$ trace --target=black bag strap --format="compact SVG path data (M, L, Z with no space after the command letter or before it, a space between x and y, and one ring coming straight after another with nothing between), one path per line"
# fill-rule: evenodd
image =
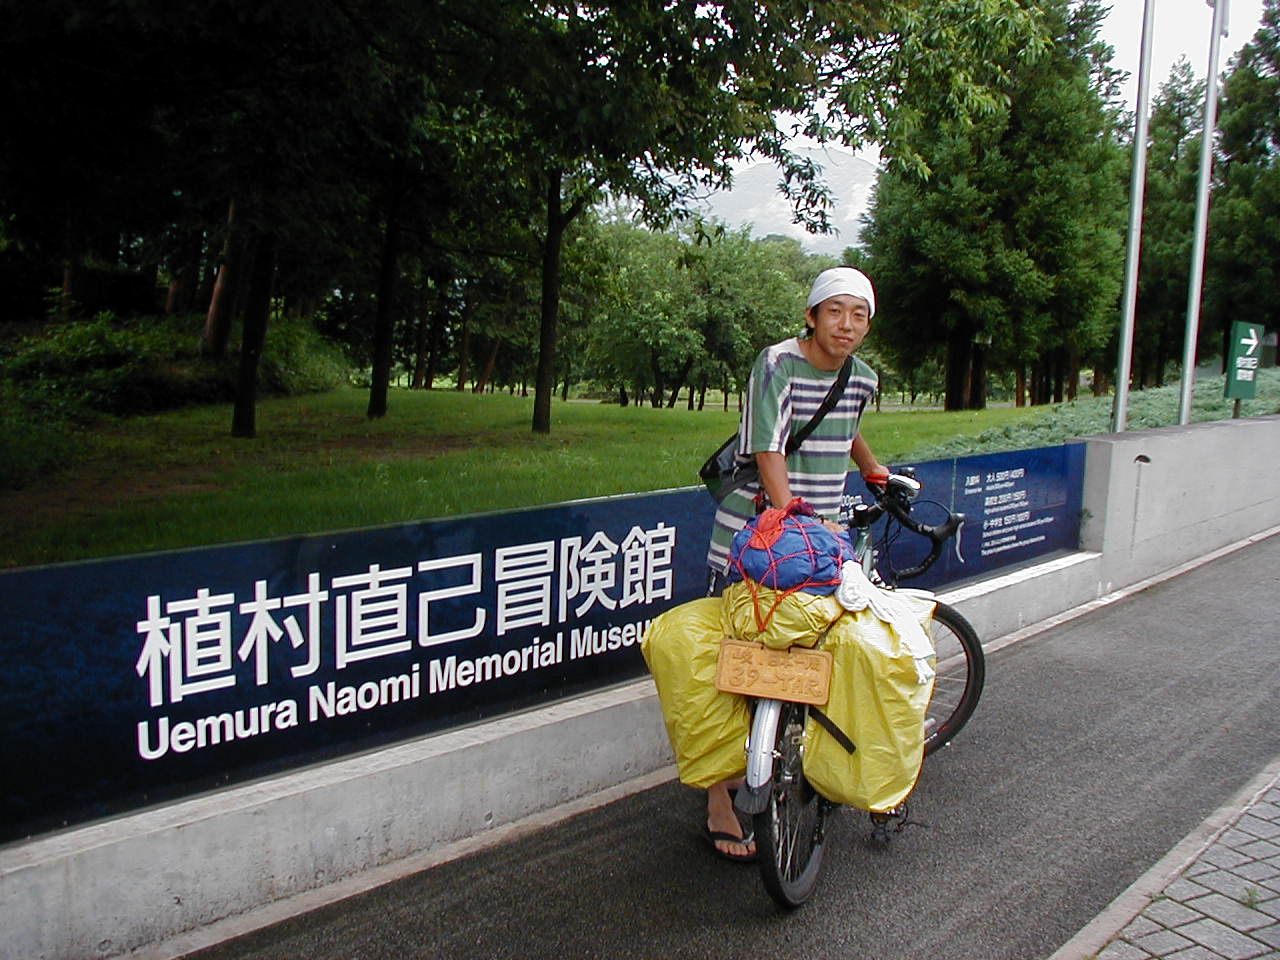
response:
M815 706L810 706L810 714L821 727L836 740L839 745L849 754L856 752L856 746L844 731L822 711Z
M850 355L841 367L836 378L820 406L809 421L798 431L789 437L785 450L788 456L798 448L837 403L843 394L849 379L854 358Z

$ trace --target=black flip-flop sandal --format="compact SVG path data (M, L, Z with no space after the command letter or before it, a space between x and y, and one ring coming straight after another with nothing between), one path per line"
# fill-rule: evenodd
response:
M754 841L754 831L747 831L744 836L739 836L725 832L713 831L704 824L703 829L703 835L709 844L713 852L721 858L737 863L754 863L758 855L754 852L740 855L730 853L719 848L715 843L724 842L747 845Z

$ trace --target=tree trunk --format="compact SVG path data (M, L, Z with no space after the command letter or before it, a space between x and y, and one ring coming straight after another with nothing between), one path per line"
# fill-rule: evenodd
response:
M662 372L660 360L657 350L651 348L650 355L651 372L653 377L653 386L651 396L651 407L658 409L662 407L665 394L665 380Z
M463 304L461 316L461 340L459 352L459 365L456 389L463 392L469 373L469 367L471 351L471 336L470 321L473 308L473 299L469 294Z
M547 230L543 250L541 304L539 332L539 349L535 379L535 392L532 428L534 432L550 433L551 423L551 405L555 385L557 330L560 288L560 277L563 239L568 226L585 208L599 184L584 190L566 209L562 204L563 171L557 167L547 171Z
M256 400L258 372L269 316L276 251L276 240L274 234L265 234L257 239L250 271L231 432L232 437L251 438L256 437Z
M193 295L192 310L202 308L207 310L212 301L214 287L218 273L219 263L211 244L207 242L204 248L198 283Z
M966 409L969 390L970 370L973 345L971 333L966 325L957 324L948 337L944 409L950 411Z
M485 389L488 385L494 369L501 341L495 338L489 351L483 371L476 383L473 389L473 393L483 393Z
M414 351L414 364L410 382L410 390L430 389L427 371L427 358L429 351L428 347L430 322L427 316L420 314L415 332Z
M542 433L551 433L551 403L554 392L557 331L560 285L560 273L563 235L569 220L562 208L562 172L557 168L548 171L546 234L542 250L541 306L532 431Z
M689 358L678 373L675 385L671 392L668 404L668 409L673 409L678 399L679 394L686 384L694 362L693 358ZM692 409L692 391L690 391L690 401L689 408Z
M375 321L372 376L367 415L369 419L379 418L386 415L388 407L388 394L391 372L395 322L393 302L397 269L399 238L399 226L393 203L389 204L387 213L377 293Z
M250 253L247 235L233 198L229 205L226 233L221 260L210 300L202 341L202 353L217 360L225 356L238 303L241 298L242 280Z
M63 261L62 281L57 314L58 319L64 322L70 319L72 309L74 277L76 271L74 261L69 258Z
M441 368L441 349L444 332L448 317L448 303L447 292L452 280L451 276L437 276L432 279L436 294L435 299L429 314L430 319L427 338L426 389L431 390L434 386L434 381ZM428 306L424 295L424 309Z
M421 286L419 301L418 320L415 330L414 349L414 363L410 389L419 390L426 388L430 389L427 367L427 357L429 352L430 332L428 285L426 277L419 275Z
M203 251L203 234L195 233L189 237L183 245L180 261L175 268L169 284L164 310L166 315L189 312L194 305L196 292L200 277L201 258Z
M984 345L975 343L972 347L966 410L984 410L986 406L986 349Z
M1015 407L1022 408L1026 406L1026 374L1025 365L1022 361L1018 361L1016 365L1015 380Z

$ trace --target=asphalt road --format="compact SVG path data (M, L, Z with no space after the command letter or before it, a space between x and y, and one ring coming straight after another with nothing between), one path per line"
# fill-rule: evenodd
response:
M674 783L633 796L513 842L442 866L196 954L201 960L319 958L728 958L745 957L937 960L1031 960L1048 956L1280 753L1280 537L1275 537L989 656L986 692L973 720L953 745L928 761L912 801L912 825L883 850L870 844L866 815L843 809L831 824L824 876L812 901L794 913L779 911L761 887L756 869L714 859L698 836L701 796Z

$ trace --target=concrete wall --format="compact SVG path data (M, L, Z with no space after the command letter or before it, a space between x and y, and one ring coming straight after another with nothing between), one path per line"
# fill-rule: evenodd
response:
M1280 417L1225 421L1089 438L1084 495L1086 514L1082 528L1082 548L1103 554L1103 580L1120 585L1137 582L1149 575L1276 525L1280 520Z
M1275 416L1087 437L1080 552L945 592L944 597L963 611L984 637L995 638L1143 580L1280 524L1280 417Z
M114 956L288 898L477 836L669 765L670 757L652 685L646 680L534 711L0 849L0 958L78 958ZM990 641L1280 524L1280 418L1272 417L1088 438L1081 551L945 593Z

